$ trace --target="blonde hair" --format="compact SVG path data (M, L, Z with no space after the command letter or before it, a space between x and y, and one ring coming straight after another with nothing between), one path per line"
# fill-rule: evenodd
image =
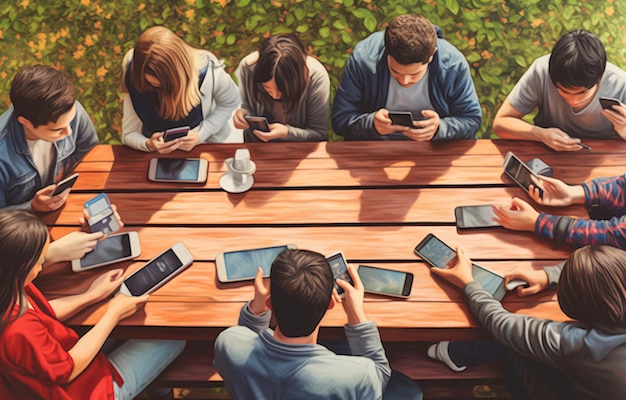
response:
M141 34L134 48L133 61L129 70L125 73L129 74L129 85L139 92L153 92L157 98L157 112L162 119L177 120L188 116L192 109L202 102L198 85L199 75L194 56L194 48L167 28L158 26L147 29ZM159 81L160 86L154 86L147 81L145 77L146 73L153 76Z

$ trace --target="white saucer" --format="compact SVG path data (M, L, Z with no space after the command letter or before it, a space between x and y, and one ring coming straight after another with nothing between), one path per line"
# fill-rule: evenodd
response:
M221 188L230 193L242 193L250 189L254 183L254 179L253 175L249 175L247 180L245 184L241 185L237 185L233 180L232 176L230 172L225 172L222 176L219 181Z

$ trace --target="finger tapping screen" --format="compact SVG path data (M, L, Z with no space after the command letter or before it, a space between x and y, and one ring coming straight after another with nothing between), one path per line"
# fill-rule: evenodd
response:
M224 263L228 279L234 279L251 278L255 277L258 266L262 268L265 276L269 275L272 263L275 259L283 250L287 249L287 246L276 246L267 248L228 252L224 252Z
M108 237L97 242L97 243L93 250L85 255L80 261L82 269L84 268L111 260L128 257L131 255L129 235L125 234Z
M176 159L168 159L163 158L158 159L156 173L155 175L156 179L177 180L197 181L199 172L200 160Z

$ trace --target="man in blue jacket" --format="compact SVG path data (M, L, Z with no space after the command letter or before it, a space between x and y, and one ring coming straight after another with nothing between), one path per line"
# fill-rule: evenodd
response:
M69 190L53 196L57 181L68 176L87 153L98 143L98 138L91 120L82 105L77 101L74 87L70 80L57 70L49 66L37 65L22 68L17 74L12 82L10 91L11 107L0 116L0 208L10 207L31 209L35 211L46 212L58 209L65 203Z
M482 114L467 62L462 53L442 38L442 31L421 15L401 15L394 18L384 32L377 32L357 44L347 64L334 100L332 115L333 130L347 140L391 140L398 139L422 141L450 139L474 139L481 123ZM412 113L413 126L404 126L393 122L389 114L393 111L408 111Z

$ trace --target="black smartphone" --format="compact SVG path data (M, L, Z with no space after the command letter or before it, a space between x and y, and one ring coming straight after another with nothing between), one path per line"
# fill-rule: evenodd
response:
M179 127L166 130L164 134L163 139L164 142L168 142L173 140L179 138L187 136L188 132L189 132L190 128L189 126L182 126L184 127Z
M347 263L345 258L342 252L339 251L325 257L329 263L335 279L339 278L344 280L353 285L355 285L349 273ZM341 297L345 296L345 291L335 282L335 287L338 293Z
M602 108L605 109L612 111L617 113L618 111L614 109L613 110L613 106L620 106L620 101L616 99L610 98L605 98L601 97L599 100Z
M414 277L412 273L405 272L364 265L359 265L357 271L362 282L366 292L396 297L406 298L410 296Z
M52 197L56 196L62 193L73 186L78 178L79 174L80 173L76 173L56 183L56 187L54 191L51 196Z
M493 211L492 205L479 205L475 206L460 206L455 208L455 219L457 228L462 230L465 229L471 229L495 227L500 227L501 225L495 222L494 219L495 215Z
M537 174L533 171L512 152L509 151L505 156L503 167L505 174L511 178L514 182L528 193L529 193L529 187L531 184L539 189L539 197L543 198L543 190L538 186L539 178Z
M269 124L267 118L263 116L256 116L246 115L244 117L252 130L258 130L264 132L269 132L270 130Z
M413 117L411 112L401 111L389 111L388 114L391 120L393 125L398 125L410 127L414 127L413 121Z
M457 257L456 251L432 234L428 234L415 248L414 252L434 268L445 268L453 260ZM501 276L478 265L473 263L472 266L472 272L474 279L480 283L486 291L490 293L496 300L501 300L506 293L506 288L504 284L504 277Z

